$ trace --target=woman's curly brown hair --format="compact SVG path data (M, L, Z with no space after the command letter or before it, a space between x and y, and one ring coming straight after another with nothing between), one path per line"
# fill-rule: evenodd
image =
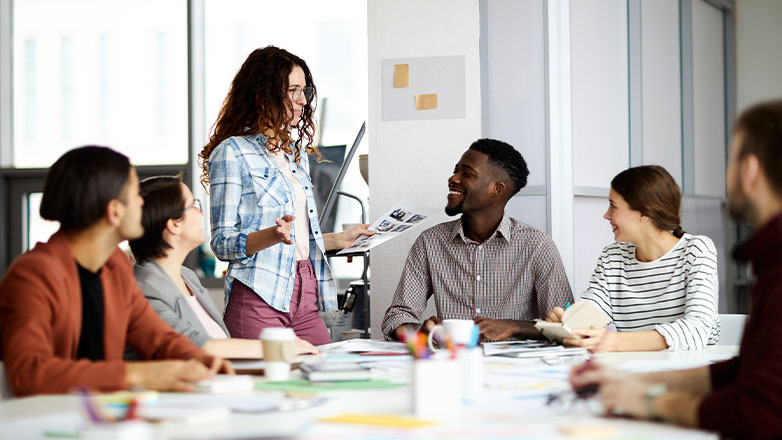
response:
M212 134L199 155L199 163L203 171L201 181L205 188L209 184L208 171L208 160L215 147L225 140L233 136L257 134L271 135L265 147L271 152L282 151L294 155L295 161L299 161L302 149L309 154L316 154L319 161L322 156L313 142L315 135L315 124L313 118L317 96L311 73L304 60L283 49L271 45L255 50L249 55L234 78L212 130ZM301 117L292 127L288 118L292 111L292 104L288 96L288 79L291 72L296 65L304 71L307 86L313 86L313 94L307 105L303 106ZM291 134L291 130L296 130L298 135L293 142Z

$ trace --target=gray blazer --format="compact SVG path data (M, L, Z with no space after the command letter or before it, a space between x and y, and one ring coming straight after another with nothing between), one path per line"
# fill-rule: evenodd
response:
M206 330L173 281L156 261L149 261L141 264L137 263L134 266L134 275L145 296L156 313L177 332L187 337L195 344L202 347L210 338ZM217 308L211 299L207 291L201 284L196 274L191 269L182 266L182 275L186 284L194 294L197 300L205 310L217 323L228 337L229 333Z

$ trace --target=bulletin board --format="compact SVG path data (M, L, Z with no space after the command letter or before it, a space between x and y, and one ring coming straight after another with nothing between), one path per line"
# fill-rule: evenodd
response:
M447 56L387 59L382 60L382 89L383 121L391 121L435 119L466 119L466 92L465 55Z

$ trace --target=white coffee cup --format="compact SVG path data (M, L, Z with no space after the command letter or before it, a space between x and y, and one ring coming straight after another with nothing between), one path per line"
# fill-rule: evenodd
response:
M270 381L281 381L288 380L290 373L290 365L294 362L297 352L297 348L295 332L289 328L266 328L261 331L260 337L263 346L265 363L264 372L266 378Z
M441 324L433 327L429 334L428 340L428 344L431 350L436 350L433 344L433 338L436 332L444 333L440 337L444 339L449 338L456 345L470 346L473 341L473 337L475 324L473 320L469 319L444 319Z

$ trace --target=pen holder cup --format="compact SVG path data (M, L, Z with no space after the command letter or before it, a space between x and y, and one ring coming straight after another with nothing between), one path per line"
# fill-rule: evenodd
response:
M465 401L473 401L480 397L483 391L484 385L483 348L479 347L468 349L463 349L458 352L458 361L461 362L463 385L463 397Z
M416 416L424 419L441 420L452 419L460 416L462 409L463 371L463 363L457 359L429 360L415 360L413 367L413 409Z

